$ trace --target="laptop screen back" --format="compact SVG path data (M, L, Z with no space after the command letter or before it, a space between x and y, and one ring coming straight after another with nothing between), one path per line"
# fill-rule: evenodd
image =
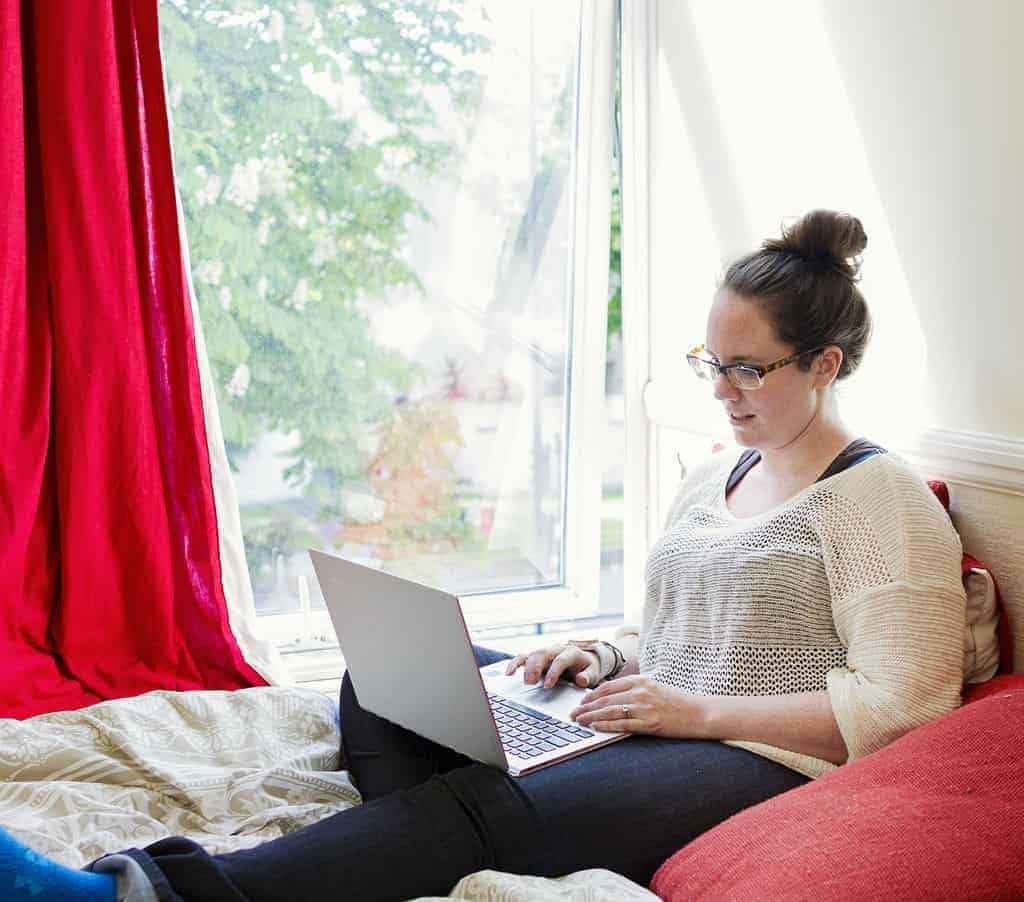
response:
M312 549L310 555L360 705L365 709L475 759L504 769L506 765L457 597L453 595Z

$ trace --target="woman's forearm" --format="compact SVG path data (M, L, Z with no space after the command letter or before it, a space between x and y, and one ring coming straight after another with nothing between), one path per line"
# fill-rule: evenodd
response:
M770 696L700 696L700 706L703 713L700 731L703 738L725 740L742 740L766 744L840 764L847 762L848 751L835 718L828 691L820 691Z

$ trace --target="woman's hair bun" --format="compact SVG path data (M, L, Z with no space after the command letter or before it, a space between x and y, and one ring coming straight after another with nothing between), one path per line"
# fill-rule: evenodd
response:
M819 209L810 212L788 225L783 224L780 237L765 240L760 249L739 258L729 266L719 286L760 307L772 322L776 336L796 352L835 345L844 352L837 379L845 379L860 365L871 333L871 318L864 298L857 285L860 260L858 256L867 246L867 238L860 220L849 214ZM810 367L811 357L801 358L798 365L804 369Z
M810 262L837 268L851 278L855 278L859 267L859 261L847 262L860 254L867 245L867 236L859 219L846 213L819 209L807 213L794 223L782 226L782 234L780 238L763 241L763 249L796 254Z

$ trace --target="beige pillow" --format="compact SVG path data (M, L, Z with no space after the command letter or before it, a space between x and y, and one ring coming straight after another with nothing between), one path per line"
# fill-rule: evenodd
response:
M964 573L964 582L967 598L966 621L964 639L964 657L963 670L965 683L978 683L986 681L995 675L999 665L999 644L997 631L999 615L995 585L990 573L986 570L975 567Z

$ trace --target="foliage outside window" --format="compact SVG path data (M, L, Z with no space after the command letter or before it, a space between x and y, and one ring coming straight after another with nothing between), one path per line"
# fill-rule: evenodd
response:
M229 459L237 474L247 555L260 610L285 609L310 590L304 551L312 544L458 589L517 588L557 583L561 563L568 322L569 205L578 7L458 0L276 0L163 0L160 11L179 191L182 196L200 314L215 379ZM620 326L614 302L610 328Z

